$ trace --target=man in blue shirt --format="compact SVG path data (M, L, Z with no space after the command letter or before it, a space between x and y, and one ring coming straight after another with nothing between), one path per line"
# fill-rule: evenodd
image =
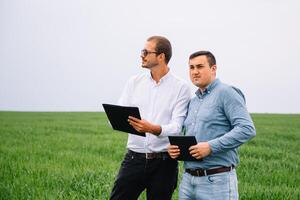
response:
M194 85L198 87L196 95L190 102L187 117L184 122L184 129L187 135L195 136L197 140L198 144L190 147L190 154L200 161L185 161L184 164L185 171L183 175L179 190L179 199L193 199L198 200L205 199L209 200L226 199L238 199L237 178L235 168L239 164L239 159L237 151L238 147L256 135L255 128L246 107L243 93L237 88L222 83L216 76L217 67L215 57L211 52L205 51L199 51L192 54L189 59L189 66L190 78ZM180 154L179 146L173 145L168 146L168 152L173 159L177 158Z

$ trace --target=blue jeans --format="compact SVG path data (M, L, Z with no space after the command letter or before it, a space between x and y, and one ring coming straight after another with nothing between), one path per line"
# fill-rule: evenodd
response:
M179 189L179 199L182 200L234 200L238 199L238 187L237 176L234 168L232 171L215 174L207 176L200 176L202 177L193 176L186 172L183 174Z

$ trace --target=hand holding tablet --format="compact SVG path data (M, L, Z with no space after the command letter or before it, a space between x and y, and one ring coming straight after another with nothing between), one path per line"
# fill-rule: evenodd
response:
M202 159L200 159L198 160L191 155L189 150L190 146L196 145L197 143L196 138L193 136L170 136L168 137L171 145L176 145L179 147L180 151L180 155L176 158L177 160L190 161L198 161Z
M145 133L141 132L139 132L136 130L129 124L128 119L129 116L132 116L138 119L141 119L140 113L138 107L133 107L123 106L108 104L102 104L108 118L114 130L116 130L145 137Z

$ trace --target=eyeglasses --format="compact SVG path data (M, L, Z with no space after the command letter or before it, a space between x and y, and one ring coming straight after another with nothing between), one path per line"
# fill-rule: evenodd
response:
M142 57L146 57L148 54L153 53L158 54L158 52L152 52L145 49L144 49L142 50L141 51L141 55Z

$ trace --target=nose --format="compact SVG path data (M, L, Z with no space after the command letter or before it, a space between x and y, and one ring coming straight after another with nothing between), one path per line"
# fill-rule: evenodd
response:
M196 75L200 72L198 70L194 68L195 69L191 69L191 74Z

